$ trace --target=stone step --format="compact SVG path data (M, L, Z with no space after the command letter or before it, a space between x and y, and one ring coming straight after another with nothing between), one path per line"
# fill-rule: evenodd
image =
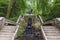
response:
M13 35L15 33L1 33L0 31L0 35Z
M10 37L14 35L12 35L0 35L0 37Z
M1 30L13 30L11 29L15 30L17 28L11 28L13 27L9 28L5 28Z
M3 30L7 30L16 29L15 27L7 27L9 28L6 27L1 29Z
M0 32L8 32L11 33L9 32L13 33L16 31L14 30L1 30Z
M47 36L48 39L60 39L60 36Z
M60 33L59 31L55 31L49 30L43 30L47 33Z
M47 37L48 36L53 36L51 35L56 36L60 36L60 34L56 33L45 33Z
M47 39L50 40L60 40L60 39Z
M54 26L42 26L45 28L52 28L50 27L55 28L55 26Z
M11 40L11 38L7 38L4 37L0 38L0 40Z
M49 30L59 30L56 28L44 28L42 29Z
M48 26L50 27L48 27L44 26L43 29L49 30L47 29L52 30L50 29L55 30L59 30L55 27Z

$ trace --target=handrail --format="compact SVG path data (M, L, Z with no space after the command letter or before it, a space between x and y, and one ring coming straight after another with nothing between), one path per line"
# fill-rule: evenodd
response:
M40 16L38 16L42 24L44 23L42 17Z
M0 17L0 26L2 26L3 27L5 22L4 19L4 17Z
M34 14L24 14L24 16L34 16Z
M12 38L12 40L14 40L17 35L16 35L18 31L19 27L20 21L21 16L19 16L17 22L15 22L19 25L16 25L17 27L15 32Z
M15 26L17 27L15 32L13 36L12 35L12 40L14 40L17 35L16 35L18 31L19 25Z
M50 24L54 25L58 23L60 23L60 18L55 18L53 19L48 21L43 24L45 24L52 23Z
M19 24L20 22L21 15L20 17L19 15L17 22L15 22Z
M47 38L42 26L41 24L41 30L45 40L47 40ZM40 15L39 18L42 24L44 23Z
M9 20L5 18L4 17L5 25L11 24L16 25L18 25L16 22Z
M56 18L54 21L56 27L58 27L60 31L60 18Z
M60 18L56 18L57 21L60 22Z
M41 30L45 40L47 40L47 38L42 26L41 25Z

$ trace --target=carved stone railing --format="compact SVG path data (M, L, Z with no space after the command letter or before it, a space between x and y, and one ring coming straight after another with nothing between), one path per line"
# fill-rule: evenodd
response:
M53 24L51 25L55 26L60 29L60 18L56 18L54 19L53 19L44 23L45 24Z
M41 27L40 25L42 33L44 38L44 40L48 40L47 39L46 35L43 29L43 26L42 25L44 24L43 20L41 16L39 16L40 21L41 23Z
M57 18L54 20L55 26L58 26L56 27L60 29L60 18Z
M17 23L13 21L6 19L5 17L4 20L5 18L4 22L5 20L5 25L9 25L9 24L13 25L17 25Z
M41 16L39 16L39 17L41 24L44 24L43 20Z
M5 24L4 17L0 17L0 30L3 26L4 28L4 22Z
M15 40L16 36L17 38L17 33L19 28L21 16L19 16L16 23L18 24L16 25L17 27L15 32L12 38L12 40Z
M3 17L0 17L0 26L9 25L7 24L17 25L17 23L13 21L7 19Z

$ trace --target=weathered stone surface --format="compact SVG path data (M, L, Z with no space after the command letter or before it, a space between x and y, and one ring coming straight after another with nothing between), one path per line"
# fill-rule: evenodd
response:
M4 17L0 17L0 30L4 25Z

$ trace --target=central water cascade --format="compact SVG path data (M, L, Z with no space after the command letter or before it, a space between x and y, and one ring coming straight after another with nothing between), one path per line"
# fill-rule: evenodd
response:
M23 33L20 39L21 40L39 40L43 39L42 34L40 29L37 29L37 30L31 25L33 24L32 20L33 22L32 18L29 17L27 21L27 25L24 32Z

